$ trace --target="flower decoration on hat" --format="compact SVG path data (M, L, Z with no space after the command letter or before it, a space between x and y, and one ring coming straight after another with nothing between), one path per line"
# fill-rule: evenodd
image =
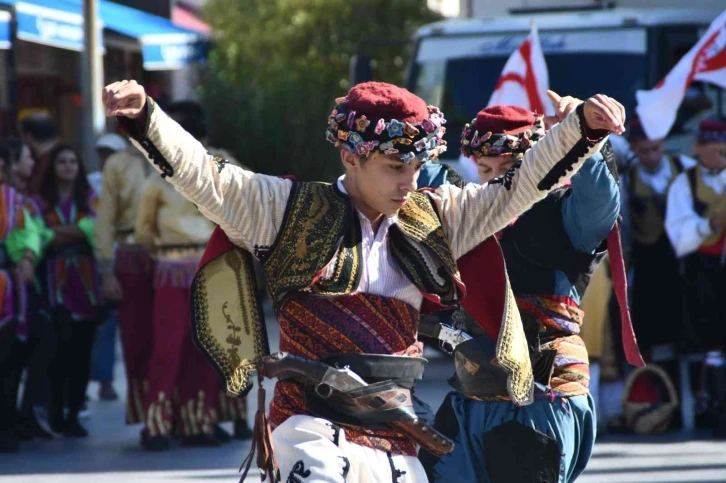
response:
M544 137L545 133L544 121L542 116L537 116L527 110L512 106L494 106L480 111L472 121L464 126L461 137L461 151L464 156L471 157L482 157L513 156L518 160L522 159L526 151Z
M446 150L446 143L443 139L446 120L438 108L426 105L423 100L403 89L389 84L373 82L356 85L346 97L336 99L336 106L329 115L326 138L337 147L341 147L352 153L366 157L375 152L394 157L407 164L415 158L423 162L435 159Z

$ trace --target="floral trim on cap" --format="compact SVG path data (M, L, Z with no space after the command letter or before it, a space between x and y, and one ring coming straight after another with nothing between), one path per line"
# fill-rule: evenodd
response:
M726 131L699 131L697 138L697 141L702 144L709 143L726 143Z
M341 147L352 153L365 157L377 150L385 155L392 156L407 164L416 158L423 162L437 158L442 153L446 151L446 142L443 138L446 128L442 126L446 123L443 113L437 107L428 106L429 118L415 124L399 121L395 119L387 120L381 119L370 121L365 114L349 109L347 98L337 98L335 107L329 116L326 138L337 147Z
M507 155L514 155L517 160L521 160L525 152L545 136L543 116L538 116L532 128L517 134L494 133L490 132L481 133L473 127L475 119L465 125L462 131L461 140L461 153L468 157L491 157Z

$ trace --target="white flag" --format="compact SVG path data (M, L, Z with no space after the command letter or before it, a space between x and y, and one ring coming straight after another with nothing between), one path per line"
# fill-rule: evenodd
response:
M492 94L487 107L495 105L513 105L528 109L539 114L550 115L554 114L554 107L546 94L549 87L548 71L540 43L537 28L533 23L529 34L517 51L513 52L506 64Z
M637 106L636 110L646 134L650 139L662 139L666 137L676 119L677 111L684 97L687 90L693 81L707 82L726 89L726 10L711 23L707 32L699 41L657 85L651 91L636 91Z

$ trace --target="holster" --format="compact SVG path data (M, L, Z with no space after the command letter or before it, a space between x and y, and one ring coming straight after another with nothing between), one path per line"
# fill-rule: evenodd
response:
M496 364L496 343L486 336L480 336L458 345L454 352L456 374L448 380L449 385L457 391L468 397L489 399L506 398L508 393L507 388L507 373ZM532 366L535 384L548 387L553 373L556 350L540 350L538 337L530 333L525 325L525 331L529 342L529 354Z
M427 361L421 358L385 355L365 354L343 354L320 359L327 364L339 367L347 366L367 382L368 386L344 393L336 392L330 398L324 399L317 394L312 383L303 381L306 409L311 413L339 424L359 426L371 429L382 429L390 427L385 423L396 420L413 420L417 418L411 391L414 381L422 378L424 366Z

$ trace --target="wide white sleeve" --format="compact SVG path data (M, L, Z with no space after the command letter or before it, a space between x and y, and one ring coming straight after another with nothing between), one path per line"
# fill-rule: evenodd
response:
M291 180L258 174L241 168L212 155L195 139L150 100L146 125L141 128L142 132L132 133L132 142L156 164L158 169L166 172L168 181L186 198L195 204L203 215L221 227L232 242L254 252L255 248L272 246L280 229L292 186ZM139 127L124 119L126 127Z
M713 233L710 226L709 220L698 215L694 210L692 195L686 172L679 175L670 186L667 197L665 228L670 241L676 253L679 258L694 252L699 248L705 239Z
M503 228L575 173L586 160L601 149L608 136L598 141L589 141L584 136L584 130L581 124L581 113L577 110L568 115L562 122L552 128L545 137L525 153L521 167L511 172L511 185L488 183L484 185L468 184L462 189L448 184L441 185L432 195L440 215L455 258L460 257Z

